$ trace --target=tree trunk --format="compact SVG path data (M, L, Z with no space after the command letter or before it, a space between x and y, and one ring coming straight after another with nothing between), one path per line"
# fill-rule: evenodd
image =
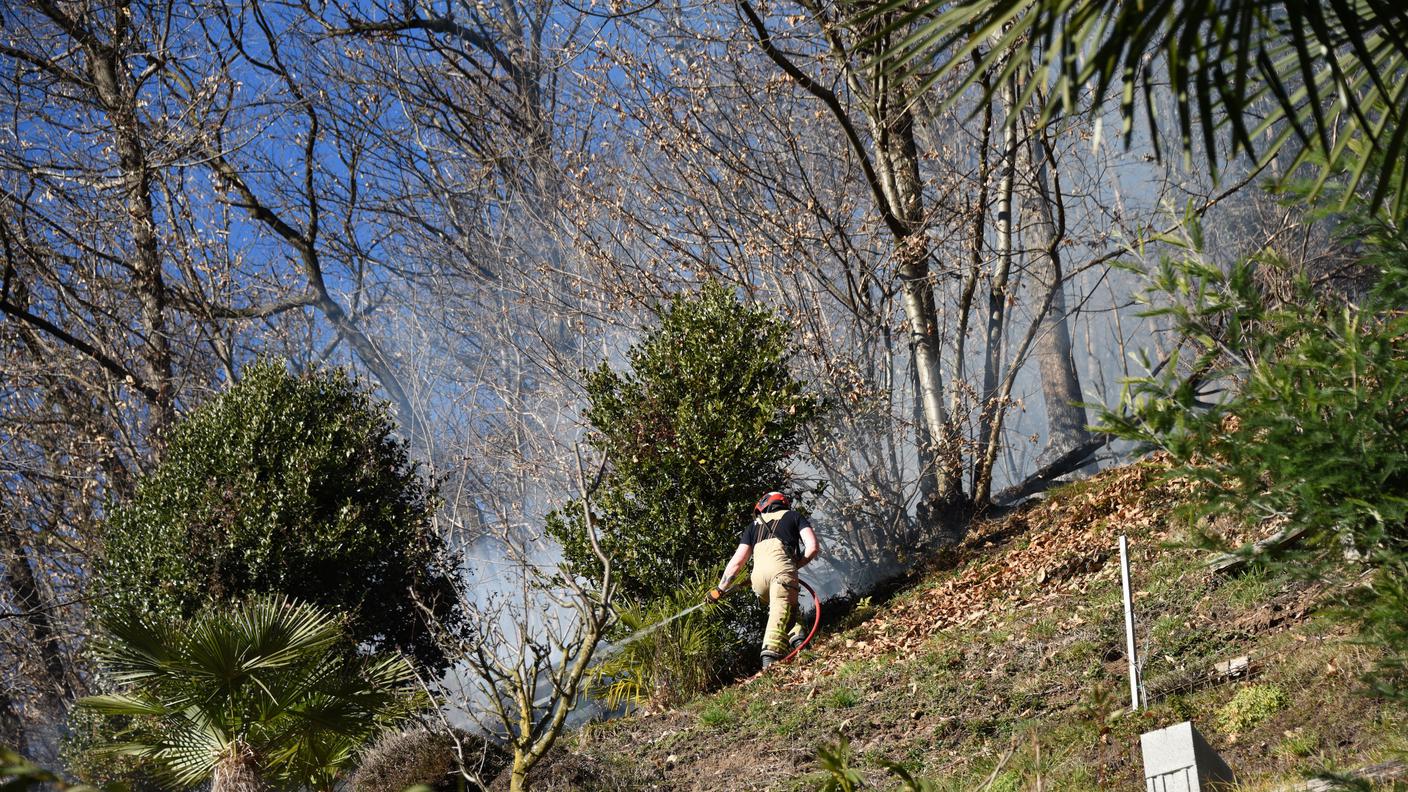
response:
M28 753L30 749L27 742L26 729L15 701L9 690L0 688L0 745L10 746L23 755Z
M884 75L876 80L875 101L868 114L877 149L877 165L882 189L894 215L904 228L896 237L904 310L909 329L911 352L918 385L917 393L934 459L933 472L934 506L955 506L962 502L961 457L955 431L944 406L935 303L929 268L930 253L924 226L923 184L920 177L918 152L914 136L914 118L897 85Z
M216 766L211 779L211 792L268 792L270 788L261 777L258 758L249 746L237 741L229 747L229 753L220 759Z
M791 78L824 103L840 125L847 143L860 163L884 224L894 239L896 266L918 388L917 399L922 409L925 429L934 444L934 495L939 507L965 507L968 502L962 487L962 451L957 430L944 408L936 309L929 269L930 250L925 225L924 186L920 176L913 112L900 77L884 69L866 65L887 43L871 40L865 47L853 50L842 41L842 26L828 24L829 12L810 0L801 3L822 25L823 33L853 95L862 102L873 142L868 148L846 106L825 83L811 78L774 43L759 14L747 0L740 0L739 7L755 31L762 50ZM888 13L873 17L863 30L851 31L863 39L887 23ZM943 520L956 527L963 520L965 509L940 511Z
M979 164L977 176L978 194L971 208L972 220L968 271L965 275L958 305L958 324L954 362L955 380L964 381L966 376L967 339L976 288L981 273L986 231L991 169L990 147L993 117L991 101L984 103L979 144ZM950 415L960 414L960 390L956 388L952 391L950 403ZM984 72L980 81L985 95L990 93L990 76Z
M952 474L952 449L946 447L950 431L942 400L942 381L932 315L926 314L922 292L931 288L927 278L927 266L921 261L908 261L900 270L903 289L903 304L909 328L911 350L919 388L916 396L921 405L925 431L918 436L935 442L934 493L940 503L953 501L958 486Z
M1065 282L1059 247L1064 237L1063 212L1053 212L1053 206L1060 208L1061 197L1048 180L1048 156L1042 135L1039 131L1031 141L1028 155L1031 165L1034 210L1030 222L1024 229L1028 247L1033 254L1028 288L1038 291L1033 302L1040 305L1049 295L1049 307L1042 319L1042 326L1034 342L1034 354L1037 359L1048 424L1048 443L1037 462L1039 468L1058 456L1091 441L1085 409L1078 404L1082 399L1080 383L1074 363L1065 301Z
M85 47L94 88L112 126L134 254L132 264L134 286L141 309L142 351L145 378L154 391L149 413L150 441L159 446L160 432L174 417L173 361L166 316L167 294L152 199L152 168L144 143L145 131L138 116L135 89L124 70L123 53L116 49L117 44L104 44L93 39Z
M26 553L8 518L0 527L0 563L4 566L5 582L17 612L27 626L34 646L39 654L50 687L45 692L45 698L50 704L59 706L73 695L67 672L68 665L62 653L52 618L53 604L35 577Z
M528 773L529 767L525 761L521 753L515 752L510 778L510 792L525 792L529 789Z
M916 396L912 405L912 418L914 422L918 448L917 453L920 474L918 484L919 499L916 510L916 517L922 529L932 524L936 516L934 510L939 501L937 493L937 484L934 472L937 464L933 451L936 444L934 439L928 431L922 403L918 396L921 390L917 367L912 356L909 369Z
M980 406L979 446L974 470L973 499L980 508L987 504L991 491L993 470L998 449L994 429L999 421L999 412L1006 408L999 403L998 393L1002 355L1002 340L1013 251L1012 240L1014 224L1014 182L1018 145L1016 125L1011 122L1011 114L1015 112L1015 86L1010 78L1004 83L1001 93L1004 115L1003 143L996 223L997 258L988 294L985 340L983 385Z

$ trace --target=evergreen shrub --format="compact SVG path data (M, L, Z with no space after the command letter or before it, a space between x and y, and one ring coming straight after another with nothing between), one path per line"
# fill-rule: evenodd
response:
M677 295L663 310L659 324L627 351L628 369L619 372L605 362L587 376L589 442L608 464L591 502L602 548L611 556L625 624L635 617L678 611L680 593L717 572L733 551L755 501L767 491L792 488L786 464L799 447L804 427L819 414L823 404L788 367L794 351L788 322L767 307L741 304L729 288L712 282L695 293ZM763 617L755 599L740 595L629 651L612 666L611 684L639 685L629 692L617 687L615 696L651 698L661 684L701 685L755 662ZM585 531L580 500L549 514L546 530L561 546L571 572L601 581L602 571ZM690 642L712 643L720 635L726 644L714 653L710 670L699 665L705 659ZM686 698L702 689L672 688L672 698ZM664 643L679 638L687 643L671 648ZM622 665L634 659L641 662L633 671ZM621 639L628 630L622 627L611 637Z
M696 293L678 295L664 308L659 324L627 352L628 370L618 372L605 362L587 376L589 442L605 458L608 468L591 501L604 550L612 557L613 571L624 598L644 603L674 593L705 570L717 569L733 550L755 500L767 491L789 487L785 464L799 447L802 430L822 406L788 367L793 351L788 323L767 307L742 305L728 288L712 282ZM550 514L547 532L562 545L565 558L575 572L600 580L601 569L584 530L580 501Z
M1404 574L1408 557L1408 273L1408 234L1380 225L1361 223L1352 230L1362 241L1363 263L1378 272L1376 284L1358 303L1324 296L1302 279L1298 299L1276 308L1256 288L1255 268L1271 263L1260 256L1238 262L1225 271L1192 257L1164 259L1153 277L1149 314L1168 317L1193 356L1161 366L1157 374L1128 381L1121 406L1103 414L1104 429L1168 452L1178 464L1170 474L1197 482L1195 516L1221 515L1236 525L1278 525L1295 537L1264 557L1310 577L1347 564L1365 564L1377 571L1371 583L1354 593L1340 613L1360 624L1362 637L1382 647L1387 654L1370 682L1382 694L1407 701L1408 619L1405 615Z
M409 456L405 443L396 439L388 408L339 368L294 375L277 362L263 361L249 367L232 387L191 412L174 426L159 465L141 479L131 500L116 504L105 527L103 552L98 564L94 610L100 618L152 611L188 619L208 604L235 602L256 594L281 593L345 617L352 646L404 651L423 666L440 671L446 664L435 631L462 629L457 563L431 524L437 496Z

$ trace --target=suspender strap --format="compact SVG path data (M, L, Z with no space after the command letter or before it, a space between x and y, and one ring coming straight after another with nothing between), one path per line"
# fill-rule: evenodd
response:
M760 542L776 536L776 525L788 511L780 510L760 515L755 521L755 529L754 536L755 542Z

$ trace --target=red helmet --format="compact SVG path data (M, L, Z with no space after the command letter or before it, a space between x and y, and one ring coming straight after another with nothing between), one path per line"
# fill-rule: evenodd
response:
M754 514L761 514L771 510L776 506L780 505L784 509L791 509L791 499L783 493L774 491L768 493L761 498L755 505Z

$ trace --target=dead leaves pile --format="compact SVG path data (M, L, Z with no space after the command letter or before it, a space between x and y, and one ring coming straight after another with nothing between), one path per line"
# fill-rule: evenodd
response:
M1156 457L1146 462L1108 471L1044 502L996 521L978 525L960 550L961 562L954 574L936 576L934 585L917 589L850 633L832 637L815 647L815 657L788 673L784 686L805 685L834 674L844 664L887 654L906 661L924 653L928 637L950 627L970 625L1021 606L1039 606L1059 596L1088 591L1092 583L1112 576L1118 581L1118 535L1127 533L1134 544L1149 547L1167 537L1168 503L1192 485L1166 479L1167 461Z

